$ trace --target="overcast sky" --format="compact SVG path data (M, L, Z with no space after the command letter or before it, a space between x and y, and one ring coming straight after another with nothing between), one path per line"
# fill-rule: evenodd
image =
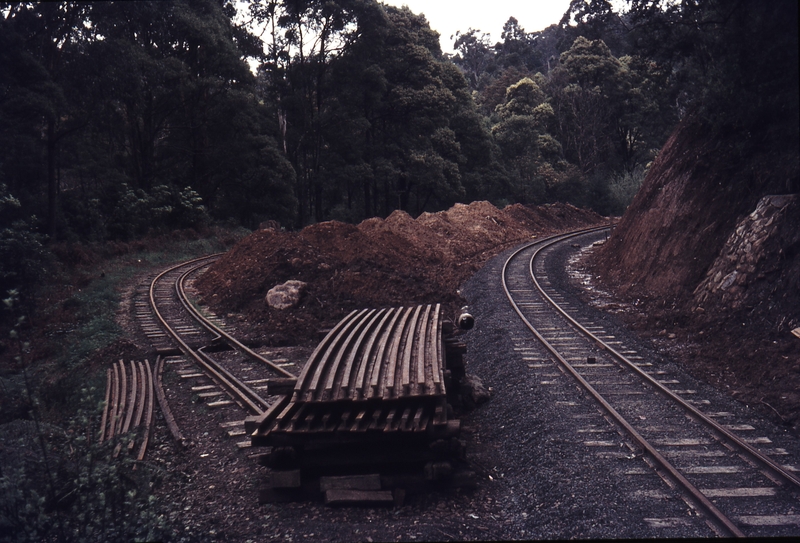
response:
M490 34L492 43L499 41L503 25L512 16L518 20L521 27L527 32L539 31L559 21L569 5L570 0L381 0L386 4L398 6L406 5L415 13L424 13L432 29L439 32L442 51L446 53L453 53L451 36L457 31L466 32L470 27Z

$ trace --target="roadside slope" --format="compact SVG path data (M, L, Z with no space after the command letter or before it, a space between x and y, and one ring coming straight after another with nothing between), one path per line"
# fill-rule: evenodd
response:
M592 257L590 265L602 284L638 308L639 325L656 337L677 339L683 345L680 356L691 371L749 403L759 404L781 421L800 430L800 340L790 332L800 325L800 199L796 194L800 172L797 148L782 151L767 145L748 144L748 153L741 152L741 134L732 133L712 140L700 122L684 121L675 131L652 166L643 185L608 242ZM746 134L753 139L760 134Z

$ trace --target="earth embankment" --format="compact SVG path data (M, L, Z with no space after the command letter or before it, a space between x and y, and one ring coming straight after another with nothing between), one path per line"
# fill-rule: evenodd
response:
M779 421L800 432L800 339L791 333L800 326L800 197L792 194L800 189L798 147L758 144L758 133L732 133L711 138L701 123L687 119L676 129L652 166L638 194L607 243L594 256L589 265L602 284L636 308L637 326L654 337L677 340L674 352L691 371L749 404L759 405Z
M564 204L529 207L516 204L500 210L488 202L475 202L468 205L458 204L446 211L422 214L415 219L398 210L385 219L373 218L354 225L332 221L311 225L296 233L273 228L255 231L218 260L196 283L204 301L220 312L240 314L252 327L259 340L276 345L293 344L315 339L318 331L332 325L352 309L428 303L444 303L445 315L451 315L464 303L457 288L490 258L509 246L549 233L603 223L608 220L594 213ZM270 288L290 280L302 281L306 285L297 306L286 309L275 309L264 302Z

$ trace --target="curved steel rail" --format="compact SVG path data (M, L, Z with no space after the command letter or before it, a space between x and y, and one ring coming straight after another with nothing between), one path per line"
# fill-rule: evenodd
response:
M541 250L556 242L550 242L538 249L531 259L530 274L537 288L553 307L575 327L588 337L597 343L599 348L605 350L615 358L624 364L661 393L677 403L694 417L735 446L747 453L750 457L769 469L771 473L785 483L800 489L800 479L752 446L684 400L637 366L632 361L603 341L590 331L581 325L561 308L551 297L546 294L537 281L533 272L533 260Z
M201 262L198 266L193 267L191 271L203 266L220 255L215 254L188 261L168 269L159 274L151 283L149 295L151 306L158 321L179 346L180 350L187 356L191 358L208 373L208 375L222 387L248 411L258 416L269 407L269 403L245 384L217 363L200 349L196 350L192 349L168 323L159 310L155 300L155 287L159 280L169 273L189 264ZM183 298L178 293L179 298Z
M505 262L502 272L502 282L505 293L515 311L526 326L545 347L559 362L609 414L651 457L663 469L686 490L696 504L712 518L729 534L736 537L744 537L744 533L670 463L605 400L587 380L583 378L567 360L542 335L528 320L514 300L506 281L506 274L509 263L520 253L537 244L541 244L531 257L530 271L534 284L544 298L574 325L599 345L610 352L617 353L613 349L583 327L568 315L546 294L537 281L533 272L533 261L541 250L558 242L601 229L601 228L578 231L527 244L515 251ZM670 397L684 403L680 398L670 392ZM649 382L655 383L653 379L647 376ZM639 374L647 375L637 368ZM628 360L628 365L634 365ZM661 389L665 388L656 383ZM716 426L720 426L712 422Z
M176 280L175 286L180 302L184 307L204 328L222 338L231 346L248 356L265 364L284 377L291 378L295 378L295 376L249 348L240 342L206 318L190 303L186 294L184 282L187 277L205 264L205 262L187 271Z

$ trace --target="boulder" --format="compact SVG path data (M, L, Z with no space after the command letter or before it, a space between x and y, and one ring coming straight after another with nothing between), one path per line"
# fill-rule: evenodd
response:
M296 280L290 280L282 284L277 285L268 291L266 298L266 302L270 307L281 310L297 306L307 284L304 282Z

